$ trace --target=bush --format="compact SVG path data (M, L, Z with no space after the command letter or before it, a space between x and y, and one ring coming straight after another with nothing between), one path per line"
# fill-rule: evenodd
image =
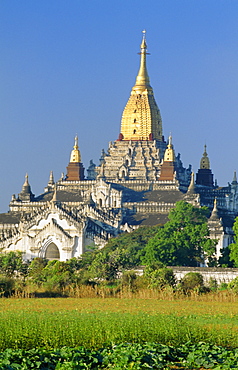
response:
M15 283L13 278L8 277L1 275L0 276L0 296L8 297L11 296L11 295L14 290Z
M121 278L121 285L130 288L128 289L132 291L136 290L136 284L137 276L135 272L135 271L130 270L128 271L124 271Z
M180 286L184 292L185 293L187 293L195 290L199 292L203 292L205 289L204 285L203 276L199 273L193 272L189 272L183 277L181 281Z
M228 288L228 283L224 282L222 282L219 286L219 290L222 291L229 289Z
M174 288L176 284L176 279L172 269L164 267L162 268L157 269L153 269L153 267L147 267L144 272L144 276L147 281L149 289L150 288L157 288L162 289L169 286L170 287Z
M232 281L228 283L227 287L228 289L233 291L234 293L238 293L238 277L236 277L236 278L232 280Z
M214 292L217 291L218 287L218 284L216 279L211 277L209 280L208 285L209 289Z

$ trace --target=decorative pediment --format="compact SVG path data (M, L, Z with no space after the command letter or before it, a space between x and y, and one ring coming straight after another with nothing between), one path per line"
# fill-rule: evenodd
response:
M42 229L38 230L34 230L35 232L35 237L33 238L38 238L43 236L46 235L57 235L59 239L61 239L63 235L64 238L72 239L72 238L57 222L53 217Z
M74 208L65 206L63 205L55 204L52 210L52 204L50 204L49 207L42 209L37 212L34 212L30 214L25 214L22 218L19 225L20 229L25 232L29 232L30 229L34 228L39 229L41 223L45 225L46 222L51 219L51 215L55 216L57 214L60 220L66 220L69 226L73 226L77 229L84 220L82 209L76 211Z

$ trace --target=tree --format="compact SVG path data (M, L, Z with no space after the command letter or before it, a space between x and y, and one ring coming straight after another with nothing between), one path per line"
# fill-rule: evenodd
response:
M141 258L144 264L149 265L155 261L159 261L165 265L175 265L196 266L209 258L212 262L214 258L215 248L217 241L209 238L209 230L207 224L207 217L206 217L208 210L205 208L199 208L195 207L190 204L183 201L178 201L174 209L171 210L168 217L169 221L165 224L163 228L158 229L157 234L149 240L144 250L144 256Z
M236 217L233 227L234 235L234 243L230 244L228 247L229 253L229 257L230 261L233 261L233 266L231 267L238 267L238 217ZM228 264L229 266L229 261Z
M137 287L136 283L138 278L135 271L131 270L127 271L125 271L123 272L120 280L121 284L122 287L126 287L127 288L131 291L135 291Z
M71 265L70 261L65 262L63 261L53 260L48 262L44 269L42 270L42 274L44 282L44 286L48 289L53 290L61 290L66 287L77 282L77 277L74 270Z
M91 267L89 269L89 273L91 274L91 278L93 279L111 281L115 280L118 276L118 273L124 271L122 270L131 268L130 259L130 255L122 249L117 248L114 250L104 249L101 251L99 251L92 263Z
M235 278L231 281L228 283L227 287L228 289L233 291L234 293L238 293L238 277Z
M46 280L43 271L47 264L47 260L42 258L36 257L38 258L33 259L30 264L29 267L29 273L28 275L31 281L35 284L40 287L45 281Z
M19 276L24 277L27 275L28 269L28 263L23 261L23 253L18 251L11 251L9 252L0 254L0 271L2 275L9 277Z
M145 278L148 284L149 289L150 288L156 288L163 289L167 287L172 287L173 289L176 285L176 278L174 274L172 269L164 267L160 268L146 267L143 275Z
M90 278L96 280L96 279L110 281L117 279L119 273L121 273L125 270L133 268L141 264L141 255L144 248L151 236L155 235L160 226L145 227L144 226L130 233L125 233L109 240L105 247L95 253L91 265L87 269Z
M0 275L0 297L4 296L6 297L11 296L11 295L14 290L15 284L15 280L13 278L5 276Z
M234 263L231 259L230 256L232 244L229 245L221 250L221 257L219 258L218 265L224 268L229 267L234 267Z

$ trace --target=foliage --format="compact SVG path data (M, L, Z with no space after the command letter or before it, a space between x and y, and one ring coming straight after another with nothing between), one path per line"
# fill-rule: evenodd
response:
M12 251L4 253L2 252L0 255L0 273L5 276L9 277L18 276L26 276L28 271L28 263L23 261L23 253L18 251Z
M233 243L228 246L229 256L230 261L234 262L232 267L238 267L238 217L236 217L233 227L234 235L234 243ZM226 259L227 261L227 258Z
M140 261L140 253L138 253L147 243L150 238L155 235L159 227L162 227L159 225L155 226L142 226L135 230L130 233L124 233L119 235L118 237L110 239L104 248L107 249L107 248L113 250L119 248L128 248L132 258L134 260Z
M141 261L140 257L142 249L143 249L150 238L155 235L159 227L160 226L154 226L150 227L142 227L130 233L125 233L115 238L110 239L104 248L95 253L94 258L90 267L89 268L89 272L91 279L111 281L116 279L118 276L118 274L127 269L130 269L140 265Z
M39 300L28 300L25 310L10 310L9 303L7 305L8 309L0 312L0 351L7 348L20 349L31 349L36 347L53 348L84 346L88 348L98 348L112 343L117 344L124 342L142 343L150 341L172 345L182 345L189 341L196 343L202 340L212 344L234 347L238 346L238 339L237 335L238 321L236 315L218 314L203 314L196 313L196 307L191 308L188 300L178 302L175 314L176 301L172 301L168 304L164 300L158 303L153 300L136 300L135 304L132 300L127 300L123 303L121 299L110 299L110 306L106 300L97 300L97 305L92 306L91 299L86 310L82 310L82 306L86 300L77 300L77 309L75 309L75 299L71 303L74 307L63 310L61 302L66 299L54 299L54 304L50 309L51 299L45 299L41 309ZM214 301L209 310L204 303L200 307L208 313L214 306ZM150 305L161 306L160 310L151 309ZM133 312L130 308L131 304L135 306ZM19 307L18 300L15 300L15 305Z
M234 235L234 243L232 243L226 248L222 251L222 256L219 262L220 262L221 265L225 267L238 267L238 217L236 217L233 227Z
M200 273L194 272L188 272L181 280L181 281L180 285L184 292L188 292L192 290L196 290L199 292L205 291L204 290L204 284L203 277Z
M135 272L136 271L131 270L129 271L124 271L122 274L120 281L122 286L126 286L130 291L132 291L136 290L137 286L137 284L136 283L138 278Z
M143 263L149 265L155 261L159 261L167 266L169 265L196 266L201 263L204 263L205 259L210 258L212 261L217 241L209 238L209 232L206 215L208 210L204 208L197 208L186 202L182 201L176 203L176 207L169 212L169 221L165 224L163 228L158 229L157 234L149 240L144 250L144 255L142 258Z
M211 277L208 282L208 287L210 291L215 291L213 292L217 291L218 287L218 283L216 279Z
M230 268L234 267L234 262L230 259L230 255L231 249L229 248L231 248L233 244L231 244L221 250L221 256L219 257L218 264L220 267L225 268L230 267Z
M43 287L49 291L63 291L65 287L70 286L74 286L78 282L79 278L78 272L80 268L83 264L81 259L73 258L65 262L56 260L48 261L44 259L40 258L35 258L29 266L28 282L35 284L39 287Z
M236 277L236 278L232 280L232 281L228 283L227 288L231 290L236 293L238 293L238 277Z
M122 271L123 269L130 268L130 264L129 259L130 258L129 254L124 251L126 250L121 250L118 248L114 250L103 249L102 251L99 251L95 257L89 270L92 278L98 280L96 281L105 280L110 281L114 280L118 277L118 273Z
M36 258L32 260L29 266L29 271L28 275L31 281L39 287L44 283L45 279L45 277L43 271L47 264L47 260L42 258Z
M45 267L42 272L45 279L45 286L49 289L57 289L61 290L67 286L73 284L77 281L76 276L74 272L75 272L74 266L71 265L71 260L65 262L52 260L54 261L49 261Z
M12 278L6 276L0 275L0 297L2 296L7 297L11 296L11 295L14 290L15 284L15 280Z
M176 283L176 279L172 269L164 267L162 268L157 269L150 266L146 268L144 272L144 276L148 283L148 287L151 288L155 288L164 289L164 288L169 286L170 287L175 288Z
M174 368L185 369L193 369L206 368L219 370L237 368L238 360L238 351L235 349L227 349L216 345L212 345L202 342L195 344L189 343L179 346L172 346L155 343L123 343L116 345L112 345L102 348L94 349L90 349L83 347L78 347L74 348L66 347L56 350L37 349L27 350L13 350L9 349L0 354L0 366L2 370L22 370L39 369L44 370L49 369L53 370L106 369L124 370L132 369L136 370L151 369L170 369Z

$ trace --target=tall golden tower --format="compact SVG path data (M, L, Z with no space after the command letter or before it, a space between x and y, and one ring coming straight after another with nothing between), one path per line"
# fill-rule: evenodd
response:
M76 134L75 139L75 141L73 149L71 152L70 159L70 161L67 167L67 171L66 180L71 181L79 180L83 180L84 178L84 168L81 162L81 157L78 145L78 137Z
M130 97L123 112L121 123L121 129L119 137L119 140L131 140L135 141L154 140L163 141L162 134L162 121L159 109L154 98L153 90L151 86L147 70L146 63L147 47L145 35L145 31L143 31L143 36L141 46L141 52L139 53L141 57L139 70L134 87L132 89Z
M210 163L207 152L207 148L205 144L204 146L204 152L202 157L200 161L200 167L196 175L196 185L200 185L212 187L214 186L213 177L212 171L211 171L210 167Z
M161 166L161 172L159 180L162 181L173 181L175 178L175 160L176 160L174 151L172 143L172 137L170 134L169 139L169 140L166 151L165 152L163 162Z
M210 169L210 163L206 149L207 145L206 147L206 143L204 146L204 152L200 162L200 169Z
M100 164L95 170L98 177L110 182L126 182L128 187L140 187L143 182L147 187L149 181L159 184L161 173L162 170L162 180L172 182L174 186L178 186L175 184L180 175L181 182L180 187L186 190L189 183L191 171L184 168L180 159L175 156L172 143L172 138L169 139L168 148L162 133L162 122L159 110L155 101L146 66L147 45L146 44L145 31L143 31L140 56L140 66L134 87L132 89L131 94L123 113L121 121L121 128L118 140L109 143L108 151L104 152L100 159ZM162 161L163 163L163 168L161 171Z

